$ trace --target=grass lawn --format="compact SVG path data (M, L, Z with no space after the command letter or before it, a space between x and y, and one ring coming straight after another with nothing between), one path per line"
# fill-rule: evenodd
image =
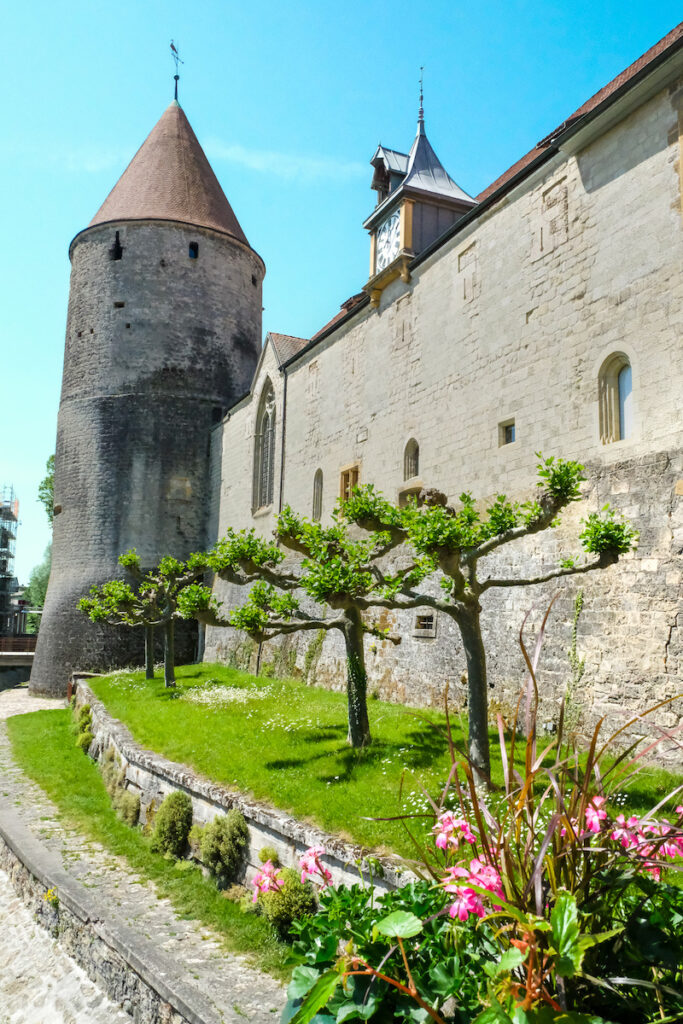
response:
M177 689L165 690L162 680L146 681L143 672L121 673L88 681L113 716L126 723L138 743L175 761L190 765L203 775L366 846L410 856L415 853L400 823L365 820L422 810L425 803L419 784L436 796L447 778L449 762L445 737L424 721L424 716L443 726L444 715L434 710L416 713L401 706L374 700L368 701L373 744L364 751L356 752L347 746L346 696L288 680L257 678L222 665L198 664L177 669ZM627 806L635 814L648 810L677 783L670 774L655 768L646 770L630 785ZM497 736L491 736L493 777L502 783ZM454 723L456 745L464 747L462 724Z
M222 896L212 880L203 878L201 870L181 861L182 869L163 857L150 851L149 842L140 830L129 827L117 818L96 765L75 746L70 710L36 712L9 718L7 723L16 762L49 796L69 823L113 853L124 857L135 872L154 883L160 896L169 898L181 917L196 920L223 936L229 949L253 955L256 965L281 977L288 975L283 966L288 949L275 939L273 931L263 918L244 914L239 907Z

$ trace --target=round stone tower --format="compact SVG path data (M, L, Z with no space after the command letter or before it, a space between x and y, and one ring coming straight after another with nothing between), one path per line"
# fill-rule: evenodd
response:
M55 466L55 504L52 569L30 684L31 692L64 694L73 668L97 671L141 660L141 631L94 625L75 607L90 587L122 574L116 559L127 548L136 547L144 565L152 566L166 553L182 558L206 545L210 503L210 433L226 408L247 391L260 352L263 262L250 246L179 104L171 103L87 228L79 233L70 245L72 268Z

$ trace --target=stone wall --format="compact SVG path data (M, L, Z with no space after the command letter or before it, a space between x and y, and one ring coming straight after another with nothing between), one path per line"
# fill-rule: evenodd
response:
M562 528L487 560L524 576L577 551L581 517L610 501L630 518L642 536L637 552L605 571L580 578L586 601L579 627L579 652L586 657L586 673L577 700L587 725L603 714L633 713L673 694L680 685L681 555L683 548L683 422L679 405L683 387L683 240L680 193L678 111L680 82L676 81L600 130L577 152L560 152L412 269L411 283L395 282L384 291L378 310L365 307L288 366L284 487L269 513L252 516L249 499L255 413L267 366L254 381L253 398L238 405L224 424L220 526L251 527L268 536L281 501L310 516L314 473L323 470L323 521L329 521L344 466L358 465L361 483L371 483L395 501L406 484L439 487L453 502L464 489L485 501L502 492L523 501L534 494L536 451L586 461L589 471L583 501L564 515ZM534 606L528 625L533 630L552 594L559 589L542 662L543 713L553 718L570 674L566 656L576 583L485 595L484 630L489 657L492 704L509 708L524 675L517 635L525 613ZM396 620L404 639L400 647L368 642L371 685L382 697L417 704L439 703L446 681L458 700L463 699L461 645L451 623L438 621L436 638L412 637L414 619ZM603 445L599 427L598 379L606 358L623 352L632 365L634 421L631 437ZM343 645L331 635L316 660L315 682L340 688L344 680ZM205 657L228 659L245 650L243 637L209 629ZM286 651L276 657L305 676L309 636L282 642ZM418 479L403 481L403 453L411 437L420 443ZM656 718L661 727L677 724L682 712L667 707ZM516 441L501 445L501 423L515 421ZM219 582L216 593L229 606L237 596ZM278 452L282 439L281 388L278 400ZM260 660L276 658L266 646Z
M155 955L147 961L145 942L132 935L124 936L109 929L101 920L101 909L93 896L79 884L72 881L59 865L55 856L47 852L15 822L5 818L0 825L0 866L8 875L13 888L33 914L35 920L56 939L64 950L109 997L123 1008L137 1024L220 1024L215 1013L196 1012L168 989L164 981L163 963ZM59 890L57 902L46 900L48 889Z

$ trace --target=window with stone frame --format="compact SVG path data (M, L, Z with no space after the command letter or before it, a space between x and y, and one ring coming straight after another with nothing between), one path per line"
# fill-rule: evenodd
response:
M404 451L404 481L410 480L419 475L419 446L417 441L412 437L406 445Z
M275 434L276 409L274 392L271 382L267 379L262 392L257 415L254 449L252 512L272 505L274 492Z
M351 496L354 487L358 486L359 480L359 468L357 464L341 471L340 480L340 497L342 502L348 501Z
M322 512L323 480L322 469L318 468L314 476L312 508L312 517L313 521L319 522L321 518Z
M600 440L605 444L627 439L632 435L633 423L632 369L629 358L622 352L612 353L604 362L600 370L598 385Z

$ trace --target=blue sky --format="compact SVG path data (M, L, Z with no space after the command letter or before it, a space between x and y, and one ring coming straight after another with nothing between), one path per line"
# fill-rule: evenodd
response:
M13 484L22 504L16 566L21 581L26 581L50 537L36 494L46 458L54 449L69 279L68 243L87 224L172 97L171 36L184 56L179 97L250 242L266 261L264 329L310 337L366 281L368 269L368 239L360 224L374 206L369 160L378 142L407 151L415 131L419 66L424 63L427 134L447 170L466 191L475 195L582 103L680 21L680 2L527 2L516 0L462 4L454 0L331 2L200 0L119 0L115 3L35 1L2 6L4 159L0 163L0 192L3 212L0 407L0 484Z

